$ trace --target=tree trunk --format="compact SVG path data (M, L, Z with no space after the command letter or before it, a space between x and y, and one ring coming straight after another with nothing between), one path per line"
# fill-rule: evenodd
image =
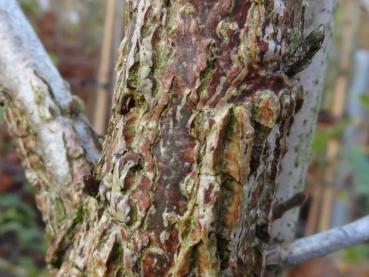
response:
M295 116L303 104L302 89L291 77L302 70L320 47L324 36L322 27L317 29L303 39L304 7L301 0L276 1L237 1L221 0L185 1L129 0L126 6L126 36L120 48L121 57L117 63L118 80L113 101L113 111L100 160L91 175L87 173L93 163L88 157L89 149L84 148L83 136L58 129L53 132L62 136L61 160L71 173L71 178L54 180L53 176L40 174L62 169L48 166L47 151L35 145L40 168L25 162L28 172L42 172L32 177L40 192L48 202L38 201L52 237L47 259L59 276L261 276L265 268L264 253L273 216L271 208L275 192L280 162L287 150L287 137ZM34 111L17 98L28 99L22 92L22 79L7 87L5 101L7 105L7 121L17 138L18 152L29 162L32 152L26 151L34 141L40 144L38 137L45 130L40 125L51 123L67 127L74 133L73 124L81 115L74 102L60 102L49 77L39 73L24 78L43 82L39 89L31 83L29 107L42 107L30 118ZM10 22L12 10L5 5L0 15ZM19 67L14 70L6 68L5 75L16 77ZM23 123L25 127L24 135L16 133ZM67 205L61 217L58 209ZM16 119L15 112L23 118L19 123ZM9 51L17 42L10 40ZM17 62L22 64L25 57L21 56ZM27 63L27 70L36 65ZM83 186L80 174L85 174ZM48 103L48 110L42 109Z

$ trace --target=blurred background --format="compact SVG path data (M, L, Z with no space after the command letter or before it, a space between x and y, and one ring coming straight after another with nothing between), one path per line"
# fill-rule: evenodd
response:
M319 116L319 121L312 149L312 161L307 180L307 189L308 199L301 210L297 235L301 237L342 225L362 216L369 214L369 119L369 47L369 0L340 0L336 18L336 33L330 54L328 75ZM70 84L73 92L84 100L88 117L98 131L102 134L106 128L114 82L114 62L122 35L123 0L63 0L20 0L22 7L62 75ZM43 237L43 224L33 198L34 192L25 179L20 162L13 149L9 135L2 121L2 111L0 107L0 277L15 276L46 276L44 257L47 245ZM349 248L325 258L311 261L289 271L289 276L369 276L369 243Z

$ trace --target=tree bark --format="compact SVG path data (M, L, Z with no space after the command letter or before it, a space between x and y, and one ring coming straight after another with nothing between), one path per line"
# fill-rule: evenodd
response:
M59 74L15 1L0 0L0 102L5 105L4 117L10 131L26 172L26 177L37 189L36 201L46 224L47 237L52 241L50 250L58 239L66 234L66 230L72 226L79 209L80 202L83 197L83 186L82 177L90 172L99 159L99 150L93 133L80 109L79 100L71 95L68 87Z
M129 0L126 6L125 38L122 43L117 67L118 79L113 101L113 111L101 157L92 174L87 174L93 165L81 136L73 125L80 115L75 116L73 102L65 101L70 96L65 88L51 88L50 75L33 70L37 65L30 63L24 68L23 56L14 60L17 41L22 40L22 35L7 40L7 28L16 33L19 26L10 16L12 10L1 0L0 19L10 25L0 29L1 39L10 43L0 57L8 73L18 82L9 86L6 79L0 80L8 86L5 100L8 112L7 123L17 131L25 123L26 129L23 135L18 135L18 151L29 160L30 152L21 152L25 144L39 140L49 123L57 124L52 133L64 143L60 145L60 165L70 169L71 179L57 179L55 183L45 181L55 179L52 174L43 177L43 172L57 173L66 169L53 167L52 159L57 154L36 146L38 161L45 157L38 170L27 164L28 168L40 173L34 176L34 184L44 180L39 187L39 193L52 191L43 210L45 216L58 209L59 205L70 206L62 218L46 217L46 222L51 226L58 225L53 233L48 259L58 276L261 276L266 265L264 251L269 241L269 232L273 216L271 209L281 160L287 150L287 137L295 116L303 104L302 89L291 77L307 66L324 39L324 29L319 28L303 38L304 8L301 0L276 1L237 1L221 0L185 1ZM13 110L22 115L24 121L17 123ZM32 80L26 91L22 84L25 80ZM8 68L14 62L21 68ZM17 74L32 71L18 78ZM67 113L62 112L65 107L70 107ZM52 67L47 61L48 70ZM84 186L81 181L84 174Z

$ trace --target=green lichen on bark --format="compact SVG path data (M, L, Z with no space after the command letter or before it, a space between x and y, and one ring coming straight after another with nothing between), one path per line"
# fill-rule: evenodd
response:
M18 154L22 159L22 164L25 169L25 174L28 180L36 188L36 203L42 214L42 218L46 224L46 237L49 242L47 261L54 266L59 266L63 263L64 254L70 246L76 227L81 220L81 201L84 197L83 192L82 176L92 170L92 163L86 160L84 150L79 144L75 131L69 127L67 122L69 119L63 116L61 108L50 100L49 86L45 85L45 80L41 79L35 73L31 87L34 93L35 113L44 124L48 124L51 132L54 126L58 126L64 145L62 149L66 158L68 171L64 175L65 182L60 182L61 177L55 176L53 171L50 167L49 161L38 132L38 126L33 122L28 109L22 102L17 100L14 93L4 89L0 89L2 103L5 107L4 112L4 119Z
M119 76L111 120L102 159L95 171L100 181L95 207L100 219L81 233L60 270L60 275L74 267L85 273L96 272L96 260L91 253L99 253L99 275L109 275L108 268L112 267L123 276L185 276L189 275L208 276L226 275L239 276L260 275L263 270L263 250L268 241L268 230L271 220L271 209L279 163L286 150L286 139L301 97L281 67L281 61L289 58L291 48L298 48L294 34L301 34L300 24L287 12L280 1L204 1L198 2L128 1L127 12L126 38L122 44L118 72ZM91 237L95 242L80 252L85 237ZM114 248L121 259L110 259ZM280 41L275 41L276 34L282 34ZM102 241L108 245L102 251ZM89 220L87 216L82 224L86 225ZM283 20L283 26L276 25Z
M292 67L308 63L320 39L312 39L314 46L297 46L296 33L302 37L301 21L301 1L288 1L286 10L282 1L240 1L234 0L194 1L128 0L126 8L125 38L122 43L118 63L118 80L113 101L113 111L101 159L93 173L86 173L84 189L77 179L73 179L80 188L76 193L78 202L64 212L75 215L65 223L59 235L54 234L54 242L49 250L50 260L59 276L260 276L264 271L263 252L269 240L268 230L272 219L271 207L276 186L276 179L281 159L287 148L286 140L295 114L301 106L301 94L284 70L288 67L288 73L298 69ZM66 140L67 157L73 168L82 156L77 148L70 151ZM282 65L282 60L292 61L287 65Z

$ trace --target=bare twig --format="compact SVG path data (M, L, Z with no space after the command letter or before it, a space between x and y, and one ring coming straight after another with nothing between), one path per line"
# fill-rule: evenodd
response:
M286 201L281 203L276 204L276 205L273 210L273 220L275 220L281 218L286 211L288 211L293 208L300 206L306 199L306 194L303 192L299 192L301 193L298 193L293 196Z
M299 264L314 258L323 256L356 244L369 241L369 215L363 218L346 225L307 237L299 239L288 245L274 245L270 246L267 252L267 264L272 265L280 265L289 266Z

